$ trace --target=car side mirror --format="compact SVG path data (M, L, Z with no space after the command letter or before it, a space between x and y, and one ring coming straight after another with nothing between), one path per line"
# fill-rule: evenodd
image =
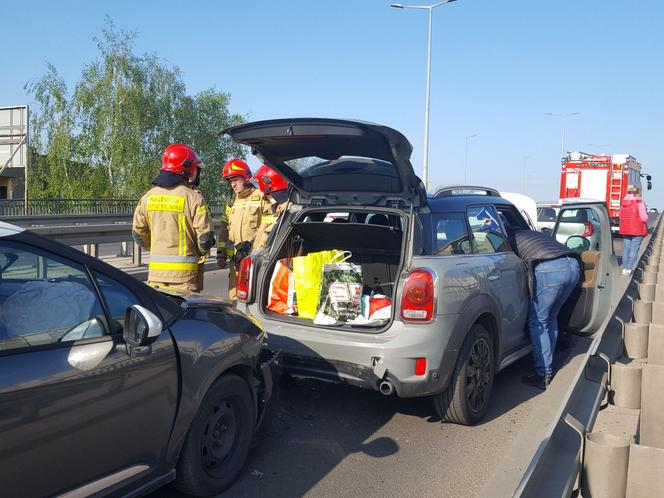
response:
M125 316L123 336L125 343L131 346L139 347L148 345L155 341L161 334L163 327L161 320L153 313L144 307L139 305L133 305L127 308Z
M568 238L565 243L565 246L569 249L575 252L579 253L590 250L591 245L589 239L585 237L578 235L573 235Z

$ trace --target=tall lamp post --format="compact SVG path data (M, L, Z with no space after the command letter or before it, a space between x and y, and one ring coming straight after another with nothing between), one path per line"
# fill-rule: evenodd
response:
M544 114L548 116L553 116L560 117L562 121L562 126L561 149L561 159L565 154L565 122L567 118L573 116L581 114L577 112L567 113L552 113L548 112Z
M439 6L456 1L457 0L446 0L430 5L406 5L395 3L389 5L392 7L402 9L413 9L428 10L429 16L428 39L428 54L425 105L425 119L424 142L423 165L423 181L425 186L428 190L428 166L429 144L429 118L430 96L431 51L432 33L432 13L433 9Z
M526 187L527 189L526 183L526 179L527 175L526 170L526 164L527 160L533 157L532 155L528 155L523 157L523 194L526 194Z
M469 139L471 139L477 137L477 134L473 134L465 137L465 151L464 172L464 184L468 185L468 147Z

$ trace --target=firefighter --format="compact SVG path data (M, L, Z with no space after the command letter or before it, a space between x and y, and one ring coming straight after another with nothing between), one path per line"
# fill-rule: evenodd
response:
M282 213L287 210L289 205L288 200L288 181L273 169L264 164L257 171L253 179L263 194L264 200L264 207L259 228L253 246L253 252L256 252L266 246L270 232Z
M261 221L262 205L263 201L261 192L253 187L250 182L251 174L249 166L243 161L239 159L231 159L223 166L222 178L228 182L233 192L233 197L221 219L221 225L217 247L217 258L218 266L222 269L229 267L229 299L236 301L236 286L238 266L242 258L251 253L251 248Z
M195 188L199 182L203 162L196 152L186 144L170 144L164 151L159 175L153 182L154 186L140 200L134 214L132 232L134 241L142 248L150 252L148 283L160 286L175 288L187 291L198 292L203 291L204 261L215 242L211 213L201 193Z

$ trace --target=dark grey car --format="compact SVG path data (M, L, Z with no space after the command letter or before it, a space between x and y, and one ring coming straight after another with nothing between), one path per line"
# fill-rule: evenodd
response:
M247 145L261 161L281 172L291 183L290 198L295 205L272 231L268 249L242 262L238 283L239 308L261 321L271 338L271 346L284 352L286 365L293 374L333 380L404 397L432 396L440 418L464 424L475 424L487 410L495 374L531 351L526 326L528 307L527 269L510 247L505 227L529 228L517 208L492 189L477 187L450 187L428 197L410 162L411 145L402 134L390 128L365 122L330 119L302 118L247 123L225 130L237 143ZM324 324L295 314L279 313L268 308L277 262L289 264L290 258L333 249L347 251L362 276L362 295L386 295L392 303L389 315L366 323L357 320ZM575 295L577 309L568 313L574 318L567 328L590 334L610 305L612 267L615 263L606 211L600 204L578 206L596 215L602 229L601 252L581 245L589 241L580 236L573 240L588 262L586 279Z
M167 296L103 262L68 247L0 221L0 495L10 497L140 495L174 480L181 491L206 497L220 492L234 480L246 460L252 438L265 416L271 400L275 359L260 361L265 335L259 324L223 301L191 296Z

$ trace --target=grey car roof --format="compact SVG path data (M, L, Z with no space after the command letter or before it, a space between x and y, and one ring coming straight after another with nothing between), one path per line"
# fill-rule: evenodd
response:
M464 212L467 206L472 205L490 204L497 205L514 205L508 200L501 197L486 195L454 195L454 196L435 198L430 197L428 200L428 204L433 212L445 211Z
M4 222L0 221L0 237L5 237L19 233L26 229Z

